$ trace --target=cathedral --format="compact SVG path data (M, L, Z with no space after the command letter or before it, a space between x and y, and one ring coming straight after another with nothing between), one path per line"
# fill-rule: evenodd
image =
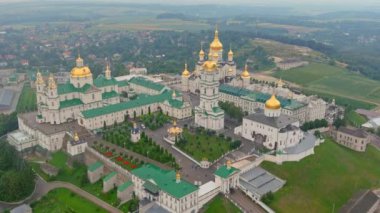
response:
M122 92L127 90L127 82L117 82L111 75L111 71L108 64L103 76L101 74L94 80L92 74L88 66L85 66L82 58L79 55L76 61L76 66L70 71L70 80L64 84L57 84L53 74L50 74L46 83L40 72L37 73L36 78L37 100L38 111L36 119L39 123L61 124L71 120L76 120L79 112L112 104L120 103L120 95Z
M292 116L286 115L281 112L281 102L277 99L274 93L265 103L265 107L263 112L254 113L243 118L243 122L241 127L237 127L241 129L241 136L249 140L260 140L265 147L271 150L282 150L286 148L293 147L299 143L304 138L304 134L300 128L300 123L298 119Z
M236 64L233 59L234 52L230 49L228 53L227 62L223 58L223 45L219 39L219 35L218 30L215 30L214 40L211 42L207 59L206 59L204 51L202 47L199 53L199 59L196 64L194 72L192 73L189 72L186 65L185 69L182 73L181 81L182 85L182 92L200 93L201 81L201 76L204 69L204 65L209 62L215 63L217 72L216 75L218 81L228 81L236 76Z

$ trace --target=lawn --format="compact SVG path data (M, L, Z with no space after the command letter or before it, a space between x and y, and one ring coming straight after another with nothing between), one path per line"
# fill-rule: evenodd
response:
M32 204L33 212L38 213L49 213L54 212L58 213L75 212L108 212L103 209L95 204L76 194L67 189L59 188L60 189L55 189L51 191L40 200Z
M344 205L351 197L355 193L362 189L375 188L380 187L380 152L371 146L367 146L367 150L364 154L356 152L337 144L330 139L326 139L326 142L315 149L315 154L306 158L299 162L291 162L278 165L268 162L261 163L261 166L270 172L287 181L284 187L274 194L274 199L270 206L277 212L293 212L291 213L303 212L307 209L309 213L316 212L331 212L334 205L336 211Z
M37 104L36 98L36 94L35 89L31 89L30 85L29 83L25 83L24 85L18 101L16 109L17 112L26 112L33 111L37 109L37 107L36 102Z
M200 212L209 213L215 213L213 212L222 213L239 213L242 211L237 207L229 200L222 195L219 194L219 195L214 198L203 207L203 210L205 210Z
M225 138L223 134L219 136L208 133L204 130L197 130L197 132L191 132L187 129L184 129L183 134L183 138L178 140L176 146L191 156L198 161L200 161L204 158L211 162L219 158L224 154L229 151L240 146L240 141L236 141L232 142L231 138Z
M91 184L88 182L87 175L87 166L79 164L74 164L72 168L66 165L66 161L68 156L64 152L58 151L60 152L53 153L52 157L49 161L49 163L60 169L58 175L54 177L50 177L43 172L40 168L40 164L31 162L31 165L36 172L43 178L47 181L55 181L53 180L68 182L73 184L81 188L103 200L108 203L115 206L117 205L116 189L113 190L107 193L102 193L102 180L98 181L97 183Z
M275 72L273 75L278 78L281 78L287 81L293 82L303 86L304 89L310 91L310 92L323 93L338 97L342 97L356 100L364 102L370 102L380 104L380 97L378 93L380 90L380 82L369 79L359 74L354 73L342 68L325 64L317 63L311 63L310 65L303 67L282 71Z
M103 181L102 179L97 182L93 184L86 184L80 188L94 195L104 201L114 206L117 206L119 202L117 198L117 189L115 188L110 191L106 193L104 193L102 192L103 186Z

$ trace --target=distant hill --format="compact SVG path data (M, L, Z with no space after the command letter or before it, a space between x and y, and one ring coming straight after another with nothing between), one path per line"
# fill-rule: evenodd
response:
M191 19L192 18L188 17L182 13L164 13L157 15L156 19L177 19L186 21L191 20Z

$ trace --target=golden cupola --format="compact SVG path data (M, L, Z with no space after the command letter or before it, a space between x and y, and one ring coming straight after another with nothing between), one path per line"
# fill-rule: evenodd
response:
M90 77L92 76L91 69L90 71L89 67L85 66L84 65L83 59L82 59L79 54L78 57L76 60L76 67L73 68L70 73L71 75L71 77L78 78L86 77Z
M250 78L250 74L248 70L248 66L246 63L244 70L241 74L241 77L244 78Z
M215 71L217 67L217 65L215 61L213 61L207 60L209 61L204 62L203 67L205 71L210 72Z
M73 138L75 142L78 142L79 141L79 137L77 131L76 133L75 131L74 136Z
M189 77L190 76L190 72L188 70L187 63L185 63L185 67L183 73L182 71L182 76L185 77Z
M51 73L48 79L48 85L49 89L56 89L57 87L57 85L54 78L54 75Z
M200 49L199 55L200 57L204 57L205 55L205 53L202 47L201 46L201 51Z
M230 49L228 53L228 56L233 56L233 54L234 54L232 50Z
M38 69L36 76L36 84L39 85L45 85L45 82L42 75L40 71Z
M276 98L275 94L271 94L273 95L265 102L265 108L268 109L279 109L281 108L281 104L279 100Z
M211 43L210 45L210 49L214 51L219 51L223 49L223 46L219 39L218 31L216 28L215 32L214 39Z

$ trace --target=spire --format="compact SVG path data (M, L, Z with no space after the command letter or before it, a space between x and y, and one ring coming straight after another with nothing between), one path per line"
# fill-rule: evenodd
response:
M173 119L173 126L176 127L177 123L176 124L176 119Z
M74 136L73 138L75 142L78 142L79 141L79 137L77 131L76 133L75 131Z
M105 73L105 78L109 80L112 78L111 74L110 65L109 67L109 62L107 62Z
M57 87L54 77L54 76L51 72L48 79L48 83L49 89L56 89Z
M39 69L37 70L36 79L36 84L39 85L45 85L45 82Z
M219 35L217 25L215 29L214 39L210 45L210 49L213 51L219 51L223 49L223 46L219 39Z
M78 56L76 60L76 66L79 67L83 67L84 65L83 59L82 59L80 55L79 50L78 51Z
M242 78L250 78L250 74L248 70L248 66L246 63L245 66L244 70L241 75Z
M185 77L189 77L190 76L190 72L188 71L188 67L186 62L184 68L184 69L182 73L182 76Z
M178 170L176 173L176 183L180 183L181 181L181 176Z
M232 165L231 160L227 160L226 165L226 166L228 170L231 169L231 163Z
M175 90L173 90L172 97L172 99L176 99L176 94Z

